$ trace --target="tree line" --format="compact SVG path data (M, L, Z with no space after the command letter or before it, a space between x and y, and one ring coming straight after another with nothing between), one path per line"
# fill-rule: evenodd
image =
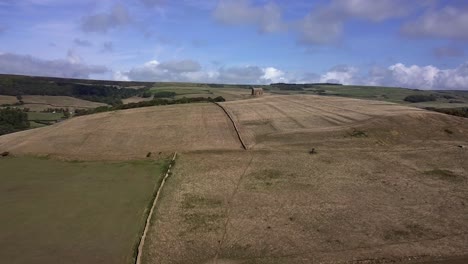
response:
M123 104L111 106L102 106L92 109L75 109L75 116L79 116L86 115L103 112L136 108L163 105L181 104L203 102L223 102L226 100L221 96L215 98L207 97L200 97L188 98L184 97L179 99L171 100L155 98L152 100L133 103Z
M119 88L118 86L102 84L84 83L79 83L67 82L59 79L56 81L52 81L48 78L16 77L0 76L0 95L9 95L19 97L23 95L38 95L61 96L68 96L96 102L106 103L112 105L122 104L121 98L122 99L128 98L134 96L144 96L148 97L149 89L148 87L138 89L126 88Z
M27 113L26 113L19 109L12 108L6 107L8 108L0 108L0 135L2 135L19 131L27 129L30 127L30 122L29 124Z

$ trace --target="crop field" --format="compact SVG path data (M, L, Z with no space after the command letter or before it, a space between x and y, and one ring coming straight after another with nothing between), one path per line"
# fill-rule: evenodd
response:
M166 163L163 159L157 161L153 160L125 162L68 162L28 157L0 157L0 206L0 258L10 264L23 263L133 263L134 251L146 217L145 213L155 188L158 184Z
M0 137L0 151L9 151L16 154L28 154L43 155L68 159L103 160L120 160L144 158L149 151L158 155L175 151L217 149L241 149L240 143L230 121L222 110L214 104L201 104L176 105L149 107L103 113L73 118L47 127L11 134Z
M48 127L0 136L0 153L7 150L16 156L33 155L70 160L127 160L142 159L151 151L151 158L164 158L176 150L179 155L156 206L143 250L143 263L429 263L440 260L466 261L468 238L468 123L466 119L388 102L315 95L266 95L260 98L231 101L220 103L233 118L248 149L243 150L233 124L221 108L214 104L201 103L147 107L75 117ZM47 169L35 169L35 162L46 162L70 166L70 171L59 175L72 175L70 186L82 186L74 177L87 170L101 172L96 166L109 166L113 173L102 170L104 177L121 174L119 164L135 164L131 162L66 162L23 157L3 160L11 172L18 167L27 176ZM68 189L49 184L52 197L62 195ZM10 161L32 159L31 168ZM89 189L90 195L99 190L111 191L99 184ZM52 198L35 208L36 212L56 200ZM76 209L102 205L82 202ZM30 247L37 242L20 240L22 247ZM20 214L11 205L7 214ZM23 200L14 196L0 201ZM117 189L113 198L123 199ZM139 189L127 186L126 191L131 192ZM5 190L0 195L15 195ZM105 261L101 263L114 263L123 261ZM16 180L11 175L7 182ZM95 241L84 235L86 241ZM80 230L74 234L81 238Z
M336 96L361 99L375 100L406 104L413 106L422 108L427 107L445 108L462 107L468 107L468 91L436 91L426 90L408 89L393 87L367 86L339 85L316 85L312 88L306 88L301 91L280 90L274 87L266 87L276 94L319 94L327 96ZM433 95L437 96L437 101L417 103L411 103L404 101L404 98L410 95Z
M343 98L337 97L326 97L309 95L273 96L249 100L222 103L232 115L238 124L245 142L250 148L261 149L293 149L304 146L323 145L323 138L327 138L327 144L330 144L330 134L337 135L333 140L337 146L347 143L344 136L356 130L368 130L379 134L379 139L372 147L376 144L384 145L393 144L406 139L439 138L443 140L450 136L443 132L445 128L455 129L466 128L466 120L462 118L454 118L444 115L434 113L419 109L386 102ZM428 126L427 122L431 123L432 129L418 129L418 126Z
M28 108L32 111L41 111L48 108L76 108L80 109L93 108L101 106L105 106L106 104L88 101L72 97L64 96L46 96L28 95L24 95L23 98L24 104L22 107Z
M6 104L10 105L11 104L17 103L18 101L16 97L14 96L0 95L0 105Z

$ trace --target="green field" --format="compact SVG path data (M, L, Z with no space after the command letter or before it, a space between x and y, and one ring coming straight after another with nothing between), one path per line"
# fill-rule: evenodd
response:
M36 120L43 121L54 121L59 120L64 117L63 113L57 113L39 112L28 112L28 120L31 121L38 121Z
M165 161L101 162L69 162L29 157L0 158L1 175L0 196L0 258L10 264L17 263L133 263L134 251L144 224L146 211L154 191L159 182L166 163Z

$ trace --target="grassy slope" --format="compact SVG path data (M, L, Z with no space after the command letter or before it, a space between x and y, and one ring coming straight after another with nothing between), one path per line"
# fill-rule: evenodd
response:
M0 200L0 259L13 263L131 263L135 244L139 238L139 233L144 223L144 214L154 188L162 173L164 162L155 162L145 161L118 163L78 162L67 162L26 157L20 158L0 158L1 175Z

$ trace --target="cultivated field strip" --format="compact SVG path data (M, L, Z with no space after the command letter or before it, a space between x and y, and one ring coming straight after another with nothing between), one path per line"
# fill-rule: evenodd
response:
M223 103L227 111L230 112L238 126L241 133L249 147L264 147L269 138L275 137L270 144L278 144L278 140L277 135L296 134L296 138L301 132L306 136L311 133L345 130L368 123L375 119L397 116L412 115L420 113L426 113L427 111L395 104L372 101L354 99L305 95L297 95L293 96L270 96L249 100L229 102Z

